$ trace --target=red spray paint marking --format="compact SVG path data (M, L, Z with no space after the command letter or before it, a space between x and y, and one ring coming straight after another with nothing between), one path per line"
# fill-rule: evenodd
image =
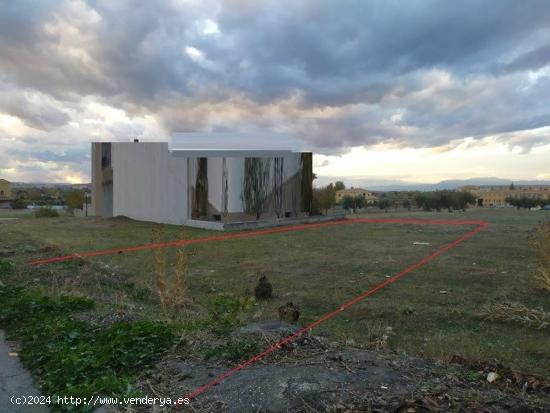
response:
M373 223L431 225L473 225L477 227L406 268L400 272L352 299L331 312L325 315L289 336L272 345L265 350L208 382L185 397L190 400L195 398L210 388L220 383L227 378L279 349L284 345L293 341L320 324L330 319L368 297L373 295L382 289L431 261L472 237L483 229L487 228L489 224L484 221L452 220L425 220L401 218L358 218L354 219L273 228L261 230L235 233L162 243L152 243L131 247L96 251L31 261L29 265L38 265L77 259L78 258L117 254L143 250L194 244L232 239L253 237L266 234L281 233L328 226L358 223Z
M290 232L329 226L346 224L361 223L387 223L433 225L470 225L487 226L486 222L480 221L425 220L400 218L357 218L343 220L279 227L252 231L248 231L212 236L201 237L193 239L182 240L160 243L151 243L129 247L112 249L98 250L89 252L75 253L68 255L29 261L29 265L40 265L77 259L86 257L90 257L119 254L129 252L133 252L145 250L196 244L208 242L242 238L246 238L269 234Z

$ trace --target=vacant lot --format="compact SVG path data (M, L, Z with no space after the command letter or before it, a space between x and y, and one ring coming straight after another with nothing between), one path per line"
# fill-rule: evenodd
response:
M390 349L446 361L457 354L469 360L498 361L514 369L550 377L549 329L537 329L519 324L484 321L477 313L487 303L512 301L549 310L549 296L535 282L536 257L526 241L530 231L539 221L550 219L549 213L511 210L473 210L465 213L389 213L379 215L433 219L484 219L492 225L465 243L319 327L317 333L342 342L368 345L378 341L391 328L387 345ZM207 307L220 292L238 297L251 296L259 275L266 275L274 286L274 299L255 303L247 318L276 319L279 306L291 300L301 308L300 323L308 323L466 232L468 227L455 227L372 224L353 224L188 246L189 263L187 281L198 307ZM23 282L52 294L67 293L86 296L101 304L99 312L126 311L137 317L162 319L155 291L152 253L147 251L88 259L84 262L69 262L30 268L24 264L28 259L69 253L150 243L153 224L122 219L72 218L37 219L21 216L21 220L0 222L0 247L18 251L10 258L18 270L7 282ZM204 236L208 231L178 227L165 225L166 240ZM168 250L168 264L175 262L173 250ZM183 329L189 320L183 314L180 319Z

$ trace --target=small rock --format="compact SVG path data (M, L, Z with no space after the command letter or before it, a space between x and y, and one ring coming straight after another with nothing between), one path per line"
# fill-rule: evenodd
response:
M487 381L490 383L492 383L497 380L500 376L495 372L489 372L487 376Z

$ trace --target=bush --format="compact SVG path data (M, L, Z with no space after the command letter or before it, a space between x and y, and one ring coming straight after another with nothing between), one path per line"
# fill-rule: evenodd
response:
M208 324L213 332L219 335L227 335L233 327L237 325L243 321L246 313L250 310L254 302L254 300L248 297L239 298L235 298L225 295L219 295L213 302L209 314Z
M50 207L44 207L37 210L36 209L35 216L37 218L44 218L55 217L59 217L59 214L57 210L53 209Z
M26 209L28 204L26 200L22 198L17 198L10 202L11 209Z

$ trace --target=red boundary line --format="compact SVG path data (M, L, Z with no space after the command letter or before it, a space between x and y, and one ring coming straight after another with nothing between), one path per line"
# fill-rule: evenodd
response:
M200 244L207 242L252 237L262 235L277 233L283 233L315 228L337 225L357 223L392 223L430 225L475 225L484 227L488 225L485 221L449 220L425 220L401 218L357 218L355 219L349 219L297 225L280 227L251 231L246 231L215 236L210 236L160 243L151 243L128 247L111 249L97 250L89 252L75 253L68 255L29 261L29 265L33 266L78 259L86 257L120 254L127 252L132 252L169 247L178 247L184 245Z
M293 341L320 324L335 316L368 297L373 295L382 289L445 253L465 241L490 225L485 221L449 220L425 220L401 218L357 218L347 220L333 221L273 228L268 229L227 234L216 236L210 236L187 240L180 240L163 243L153 243L118 249L99 250L83 253L30 261L29 265L39 265L77 259L83 257L118 254L128 252L186 245L240 238L245 238L274 233L281 233L337 225L357 223L388 223L426 225L475 225L475 228L413 264L391 277L343 304L336 309L267 348L267 349L224 373L196 389L184 398L188 401L198 396L210 388L220 383L227 378L279 349L284 345Z

